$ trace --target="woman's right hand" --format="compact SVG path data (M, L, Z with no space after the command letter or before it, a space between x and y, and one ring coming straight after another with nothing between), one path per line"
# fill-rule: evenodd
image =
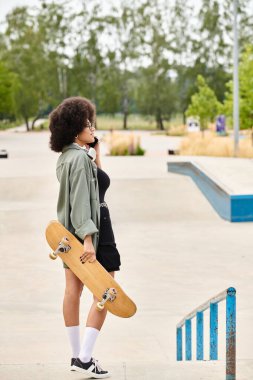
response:
M80 256L80 260L83 264L84 263L87 261L92 262L96 261L96 254L92 241L91 235L87 235L84 240L83 246L84 250L84 251L83 255Z

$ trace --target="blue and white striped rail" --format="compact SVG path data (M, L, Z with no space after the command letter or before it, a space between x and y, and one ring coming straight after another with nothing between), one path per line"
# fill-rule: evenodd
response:
M192 333L191 329L192 323L192 319L196 316L196 360L203 360L204 356L204 341L203 337L204 327L204 317L203 312L209 308L210 308L210 352L209 350L210 360L218 360L218 303L226 299L226 380L236 380L236 292L235 288L230 287L209 300L195 309L187 315L178 323L176 332L177 340L177 361L183 361L183 338L182 329L185 325L185 360L192 360Z

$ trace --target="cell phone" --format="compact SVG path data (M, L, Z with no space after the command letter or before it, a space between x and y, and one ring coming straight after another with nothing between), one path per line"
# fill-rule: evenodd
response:
M89 146L94 148L95 146L98 142L98 138L95 136L94 135L95 141L91 143L88 143Z

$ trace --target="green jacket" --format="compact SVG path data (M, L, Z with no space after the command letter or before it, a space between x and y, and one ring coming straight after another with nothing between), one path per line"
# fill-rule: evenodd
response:
M62 153L59 157L57 162L56 173L60 186L57 207L58 220L72 233L79 237L83 242L85 235L92 235L92 241L96 252L97 250L99 236L100 218L100 213L99 194L97 178L97 166L87 155L84 149L76 144L73 143L64 147Z

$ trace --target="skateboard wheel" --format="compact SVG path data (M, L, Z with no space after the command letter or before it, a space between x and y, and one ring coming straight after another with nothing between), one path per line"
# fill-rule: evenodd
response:
M96 307L98 311L102 311L104 309L104 305L101 305L99 301L96 306Z
M50 259L54 260L58 258L57 257L54 253L55 252L51 252L49 255Z

